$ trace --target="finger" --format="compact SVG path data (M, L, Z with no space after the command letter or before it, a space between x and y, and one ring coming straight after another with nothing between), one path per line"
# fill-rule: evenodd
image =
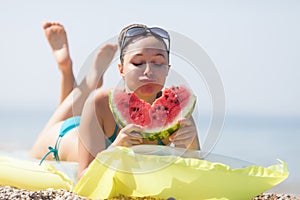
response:
M177 132L178 131L176 131L171 134L173 135L170 135L168 139L169 139L170 143L171 142L175 139Z
M177 139L172 142L176 147L184 145L184 146L188 146L192 144L193 140L189 139L186 139L178 140Z
M120 146L129 147L132 145L127 141L122 141L122 144L121 142Z
M176 138L182 137L182 135L186 135L186 137L190 137L188 136L192 134L192 130L191 130L188 128L182 128L182 127L173 133L172 134L169 138L170 141L175 139Z
M181 142L186 143L188 141L192 142L195 138L195 136L193 135L187 135L189 136L183 135L185 136L182 136L174 138L173 142Z
M192 125L192 121L188 118L182 118L178 120L178 122L180 125L181 126L188 126Z
M175 137L176 139L179 135L184 134L185 131L181 128L180 130L180 128L174 132L169 136L169 140L171 141L175 140Z
M137 132L133 131L127 134L129 135L133 138L142 139L143 138L141 134Z
M195 132L192 131L194 130L183 129L185 130L180 130L178 131L174 134L169 137L169 141L172 142L176 142L181 141L181 140L185 142L186 141L193 141L195 138L196 137Z
M123 139L127 141L134 140L139 141L139 143L142 143L143 142L143 138L140 134L140 133L135 132L135 131L127 133L129 132L125 131L122 129Z
M129 124L123 128L124 132L125 130L127 134L133 132L142 132L143 129L142 126L137 125L133 124Z
M143 137L138 133L131 133L128 135L130 140L134 141L138 141L140 145L142 142L143 144Z
M122 146L131 147L133 145L137 145L141 144L141 143L140 139L134 138L128 138L122 142Z
M192 140L196 137L195 136L194 134L182 134L184 135L179 135L173 139L173 141L176 140Z
M131 145L138 145L142 143L143 142L139 139L131 139L130 141Z

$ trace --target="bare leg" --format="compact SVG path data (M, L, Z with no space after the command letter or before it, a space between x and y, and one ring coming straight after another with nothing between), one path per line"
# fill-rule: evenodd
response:
M64 28L61 24L53 22L44 22L43 24L43 28L47 39L50 45L57 63L60 70L62 74L61 81L60 93L59 104L63 102L63 101L71 92L76 85L75 78L73 74L72 65L72 61L70 57L69 49L68 45L67 36Z
M108 45L103 46L95 56L93 66L91 66L82 82L75 88L72 91L57 109L51 118L48 124L52 124L66 119L72 116L80 116L82 112L83 106L87 98L91 92L101 86L102 86L102 77L104 73L109 66L117 49L117 45L106 44Z
M50 119L40 134L33 147L31 151L31 156L38 158L40 158L48 151L47 147L50 145L53 146L58 135L62 122L66 119L73 116L80 116L85 102L91 92L102 85L102 77L109 65L112 60L118 46L109 44L102 47L99 51L95 57L94 64L89 70L86 76L83 80L78 87L74 88L72 91L59 106ZM62 156L62 160L68 160L68 158L72 158L74 161L78 154L77 135L71 133L64 136L61 146L59 154ZM68 147L64 147L64 143L68 144ZM76 155L69 155L74 153ZM62 155L68 155L67 157ZM72 131L77 130L73 129Z

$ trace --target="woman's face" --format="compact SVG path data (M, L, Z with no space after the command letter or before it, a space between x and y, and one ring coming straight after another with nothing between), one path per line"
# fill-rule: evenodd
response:
M168 55L163 42L152 36L142 37L132 41L126 48L126 52L124 55L123 65L119 63L119 70L121 75L124 79L127 89L134 92L141 98L145 98L155 96L163 87L169 70Z

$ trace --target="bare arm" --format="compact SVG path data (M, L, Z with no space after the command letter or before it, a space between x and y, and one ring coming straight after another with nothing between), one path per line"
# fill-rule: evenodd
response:
M106 139L113 130L114 129L110 130L110 128L115 128L116 123L109 108L108 101L108 96L109 90L96 90L87 100L84 106L83 110L79 129L78 146L78 160L79 164L78 169L78 180L82 176L89 165L94 159L98 153L106 149ZM130 124L125 127L121 129L115 140L112 144L112 146L130 146L142 143L142 139L140 135L135 132L141 131L141 128L136 125Z
M105 142L105 136L103 130L103 123L100 117L99 120L99 113L97 117L95 106L96 106L95 101L95 97L94 92L88 99L85 104L82 114L81 121L79 128L78 147L78 160L79 164L78 169L78 180L82 176L89 165L94 159L98 153L106 149Z

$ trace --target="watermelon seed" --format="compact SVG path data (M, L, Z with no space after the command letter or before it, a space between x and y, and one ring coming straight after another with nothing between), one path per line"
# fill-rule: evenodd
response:
M136 112L134 111L139 111L139 108L135 107L134 108L133 106L132 111Z

